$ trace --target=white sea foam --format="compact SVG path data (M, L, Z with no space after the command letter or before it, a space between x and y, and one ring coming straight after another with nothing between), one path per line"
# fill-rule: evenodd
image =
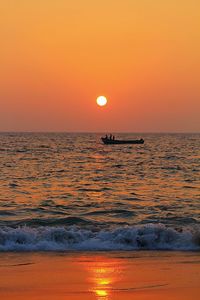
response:
M200 250L200 236L198 228L192 229L178 230L171 228L169 228L162 224L149 224L127 227L119 227L111 230L102 230L97 232L81 229L75 226L67 227L39 227L35 228L27 227L20 227L16 228L6 227L0 229L0 251L61 251L76 250L80 251L111 250L189 250Z

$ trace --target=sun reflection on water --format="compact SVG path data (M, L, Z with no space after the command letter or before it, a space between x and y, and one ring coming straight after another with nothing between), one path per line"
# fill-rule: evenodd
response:
M96 257L93 262L87 262L85 266L90 275L89 276L89 281L91 284L90 292L94 293L96 295L96 299L99 300L109 300L114 288L113 286L116 282L120 280L120 276L122 265L122 261L117 259L109 258Z

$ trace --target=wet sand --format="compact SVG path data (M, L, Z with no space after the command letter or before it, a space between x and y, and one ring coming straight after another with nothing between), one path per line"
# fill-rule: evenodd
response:
M115 252L107 253L103 252L89 253L0 253L0 299L3 300L23 300L27 299L32 300L64 300L68 299L72 300L87 299L109 300L114 299L155 300L159 299L166 300L196 300L200 298L200 254L196 252Z

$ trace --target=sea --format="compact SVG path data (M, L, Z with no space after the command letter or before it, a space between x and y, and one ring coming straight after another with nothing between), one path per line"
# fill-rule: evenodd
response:
M0 133L0 252L15 251L19 252L28 251L122 251L143 250L200 251L200 134L152 134L120 133L115 136L124 139L144 139L145 143L141 145L103 145L100 139L103 134L97 133L13 133Z

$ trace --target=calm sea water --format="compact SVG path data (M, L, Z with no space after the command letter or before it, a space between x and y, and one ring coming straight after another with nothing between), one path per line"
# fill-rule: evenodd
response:
M26 250L118 250L145 249L200 250L200 134L119 134L120 138L144 138L144 145L102 145L99 134L36 133L0 133L0 251L15 250L19 251Z

